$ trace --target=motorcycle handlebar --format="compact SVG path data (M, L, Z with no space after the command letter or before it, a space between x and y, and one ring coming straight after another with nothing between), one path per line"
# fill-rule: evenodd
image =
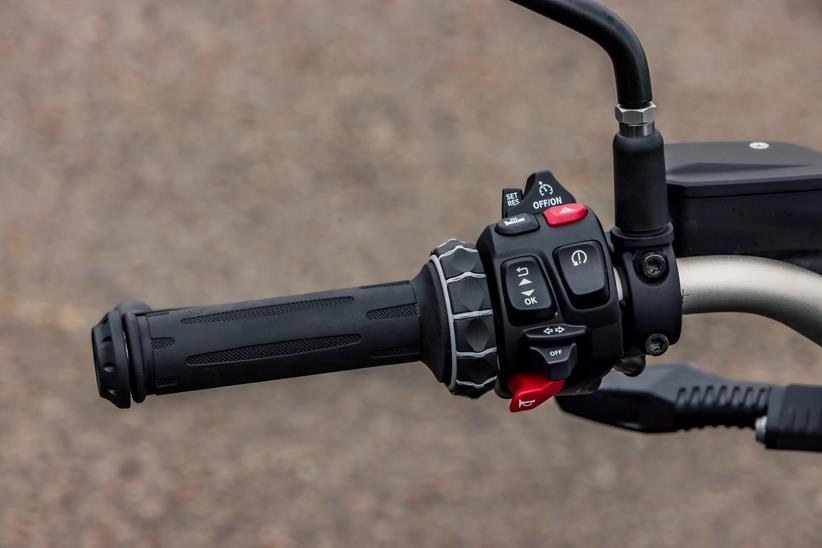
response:
M810 270L788 263L771 259L743 256L707 256L677 259L683 298L683 314L721 312L741 312L757 314L780 322L822 346L822 276Z
M446 363L440 354L447 349L439 320L445 306L430 282L430 264L415 280L230 304L153 311L143 303L125 303L106 315L91 331L99 394L121 408L129 408L131 401L142 402L147 394L163 394L423 360L442 382L450 382ZM822 346L822 301L818 300L821 275L781 261L739 256L713 256L678 259L684 313L750 312L778 320Z

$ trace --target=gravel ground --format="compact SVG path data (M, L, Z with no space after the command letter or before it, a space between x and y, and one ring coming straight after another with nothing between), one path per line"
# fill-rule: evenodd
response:
M614 431L563 415L553 406L513 417L493 395L476 402L453 398L418 364L155 398L124 413L96 397L88 330L111 305L136 296L155 306L216 303L408 278L417 271L432 246L450 236L472 240L498 213L499 189L547 167L611 223L610 144L614 93L610 65L595 45L501 0L209 1L36 0L0 3L0 374L0 546L504 546L822 546L822 461L811 455L765 453L747 431L706 431L685 435L645 437ZM783 139L822 150L822 8L817 0L645 1L607 1L635 27L649 52L662 130L668 140ZM721 374L775 382L820 382L820 349L784 328L759 318L721 315L686 320L684 338L669 358L693 361Z

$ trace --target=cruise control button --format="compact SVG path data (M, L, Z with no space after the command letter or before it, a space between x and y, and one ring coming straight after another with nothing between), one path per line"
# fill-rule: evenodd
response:
M599 243L592 241L562 247L556 250L555 256L563 281L573 305L578 308L590 308L602 305L608 301L610 294L603 253Z
M540 214L550 207L575 203L575 197L563 187L550 171L544 171L531 174L527 179L524 192L520 192L516 189L503 189L503 217L521 213Z
M523 194L522 191L516 188L504 188L502 192L502 216L505 217L511 216L510 209L519 206L523 198Z
M555 206L548 209L544 212L544 216L549 226L556 227L571 223L577 222L586 216L588 211L587 207L582 204L576 203L570 203L568 204Z
M587 328L583 326L564 324L556 324L554 325L542 326L526 330L523 334L527 342L537 343L552 343L582 337L587 332Z
M553 347L544 347L534 346L529 349L530 357L532 364L545 372L545 373L550 380L559 380L567 378L571 373L576 365L577 359L577 348L575 343L569 345Z
M496 226L496 232L505 235L515 235L534 231L538 229L539 225L535 217L530 214L520 214L505 218L499 221Z
M507 261L502 266L502 276L505 286L505 299L512 323L519 325L533 323L554 317L555 311L554 305L548 285L538 261L533 257L524 257Z

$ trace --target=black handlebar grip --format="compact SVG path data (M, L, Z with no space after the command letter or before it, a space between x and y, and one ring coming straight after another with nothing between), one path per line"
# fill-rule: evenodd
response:
M129 391L136 402L141 402L147 394L163 394L389 364L418 361L422 355L420 309L415 291L409 281L222 305L154 311L137 302L122 305L108 314L92 331L98 386L101 395L122 408L130 405Z

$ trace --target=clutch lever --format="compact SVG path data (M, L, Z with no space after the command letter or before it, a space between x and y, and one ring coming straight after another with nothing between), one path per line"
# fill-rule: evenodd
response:
M598 391L588 395L556 397L557 402L563 411L597 422L624 429L645 433L660 433L716 426L751 428L756 431L756 439L770 449L822 452L822 386L806 385L777 385L733 381L705 372L687 364L666 364L649 367L639 377L629 377L613 371L604 378Z

